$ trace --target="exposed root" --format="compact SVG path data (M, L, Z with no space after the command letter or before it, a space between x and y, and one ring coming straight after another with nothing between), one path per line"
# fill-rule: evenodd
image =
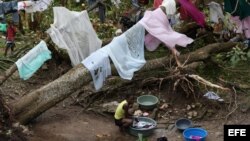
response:
M191 78L197 81L198 82L213 88L220 89L226 91L230 91L230 89L229 88L225 88L223 87L212 83L207 80L206 80L203 78L197 75L187 75L187 77Z

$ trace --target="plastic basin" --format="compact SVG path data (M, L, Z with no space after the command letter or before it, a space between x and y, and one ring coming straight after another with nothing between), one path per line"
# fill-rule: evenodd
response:
M184 129L183 136L185 140L186 141L205 141L207 136L207 131L205 129L201 128L189 128L185 130Z
M157 97L152 95L141 95L143 96L139 96L137 99L137 102L139 105L141 109L150 110L154 109L156 106L158 102L159 101Z
M175 123L176 128L180 130L181 131L183 131L188 128L192 127L192 123L191 120L184 118L180 118L182 119L178 119Z
M138 136L138 134L142 134L144 136L142 137L147 137L153 134L155 127L156 129L157 124L158 123L154 120L150 118L146 117L138 117L139 122L140 121L144 121L150 123L151 123L154 125L148 128L133 128L131 125L128 130L130 132L128 133L134 136Z

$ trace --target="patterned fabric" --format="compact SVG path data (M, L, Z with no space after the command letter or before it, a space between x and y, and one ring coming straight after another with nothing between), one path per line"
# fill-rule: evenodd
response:
M98 90L103 87L104 82L109 75L111 75L111 69L110 62L108 54L102 51L102 49L99 49L93 53L85 59L82 62L83 65L90 71L94 84L96 90Z
M144 42L145 30L142 25L138 24L136 24L120 36L114 38L111 43L102 48L106 53L108 53L114 64L120 76L124 79L126 79L131 80L135 71L138 71L146 62L144 56Z

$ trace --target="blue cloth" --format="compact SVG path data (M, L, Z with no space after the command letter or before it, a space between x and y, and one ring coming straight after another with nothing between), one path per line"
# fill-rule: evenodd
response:
M17 1L12 1L8 2L4 2L0 3L0 18L4 20L2 21L5 21L5 15L8 14L12 14L12 19L14 23L18 23L19 21L18 8Z
M46 43L43 41L41 41L38 45L33 48L26 54L16 62L17 67L19 72L19 75L21 79L26 80L30 78L44 63L46 61L49 59L51 59L51 53L48 49Z

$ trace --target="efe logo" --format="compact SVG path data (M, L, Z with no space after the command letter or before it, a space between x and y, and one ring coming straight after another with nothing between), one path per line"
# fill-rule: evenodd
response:
M246 136L246 129L228 129L228 136Z
M250 141L250 125L224 125L224 141L230 141L234 140L245 141Z

